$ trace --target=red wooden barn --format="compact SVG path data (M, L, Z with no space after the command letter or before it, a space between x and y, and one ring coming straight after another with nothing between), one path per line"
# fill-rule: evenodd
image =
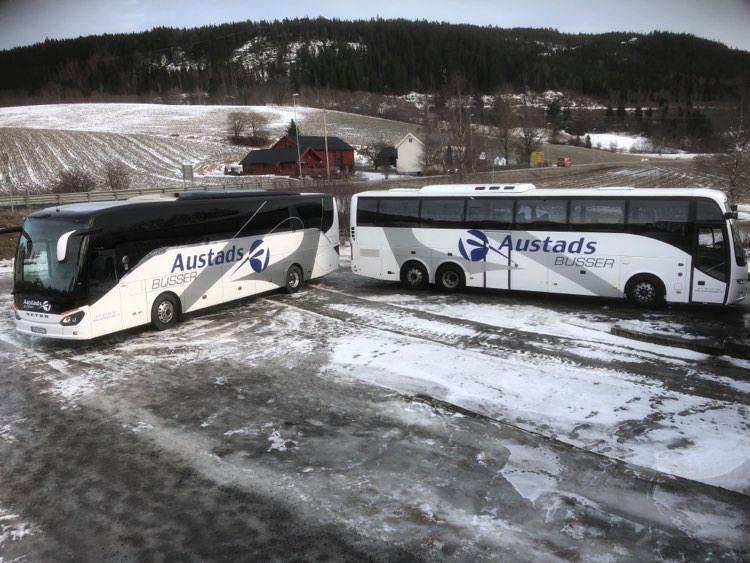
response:
M300 136L300 162L303 175L324 175L326 171L326 157L328 158L330 170L334 172L342 168L348 171L352 168L354 160L354 148L350 145L337 137L327 137L328 151L326 156L326 141L324 136ZM269 149L251 151L241 162L243 169L243 174L269 174L289 176L297 176L297 151L296 138L292 136L285 136L280 139Z

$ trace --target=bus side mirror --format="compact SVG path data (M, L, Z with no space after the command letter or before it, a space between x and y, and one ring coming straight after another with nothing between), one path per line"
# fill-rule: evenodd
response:
M731 212L727 212L724 214L724 218L728 220L734 219L738 219L739 216L737 211L729 211Z
M65 233L59 237L57 243L56 252L57 262L63 262L66 260L67 254L68 245L70 237L77 231L73 230Z

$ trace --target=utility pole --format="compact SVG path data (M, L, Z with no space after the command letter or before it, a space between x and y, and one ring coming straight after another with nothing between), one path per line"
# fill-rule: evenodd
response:
M14 188L12 180L10 174L10 158L8 154L3 154L3 167L5 171L5 177L0 175L0 180L4 179L9 191L11 212L13 213L15 212L14 205Z
M326 109L325 104L323 109L324 125L324 138L326 158L326 164L327 180L330 181L330 157L328 148L327 131L327 126Z
M297 120L296 107L296 99L299 95L299 93L293 93L292 95L294 114L295 129L297 150L298 160L297 158L298 170L298 175L300 179L302 179L301 168L301 159L299 139L299 125Z

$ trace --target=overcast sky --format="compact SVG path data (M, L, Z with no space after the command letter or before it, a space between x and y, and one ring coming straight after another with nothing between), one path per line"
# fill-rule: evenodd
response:
M0 0L0 49L40 42L46 37L63 38L84 35L147 30L155 26L187 27L232 21L324 16L351 19L375 17L421 19L511 27L551 27L567 32L636 31L667 30L685 32L720 41L732 47L750 50L750 0L433 0L420 2L405 0L358 1L310 0L257 1L252 0Z

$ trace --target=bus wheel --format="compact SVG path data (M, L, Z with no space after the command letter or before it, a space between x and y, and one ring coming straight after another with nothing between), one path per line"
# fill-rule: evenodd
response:
M655 307L663 303L665 293L661 282L656 278L652 276L644 276L634 277L629 283L626 292L627 297L631 304L639 307L648 308Z
M165 293L159 296L154 302L151 313L151 320L154 327L158 330L165 330L172 327L178 322L180 314L180 307L177 299L173 294Z
M402 267L401 276L402 284L409 289L425 289L429 283L428 273L425 267L419 262L408 262Z
M304 278L302 270L298 265L293 265L288 268L286 276L285 291L290 294L299 291L302 287L304 282Z
M463 271L458 266L451 264L445 264L438 269L436 276L436 283L441 290L449 292L453 292L458 291L463 288L465 284Z

